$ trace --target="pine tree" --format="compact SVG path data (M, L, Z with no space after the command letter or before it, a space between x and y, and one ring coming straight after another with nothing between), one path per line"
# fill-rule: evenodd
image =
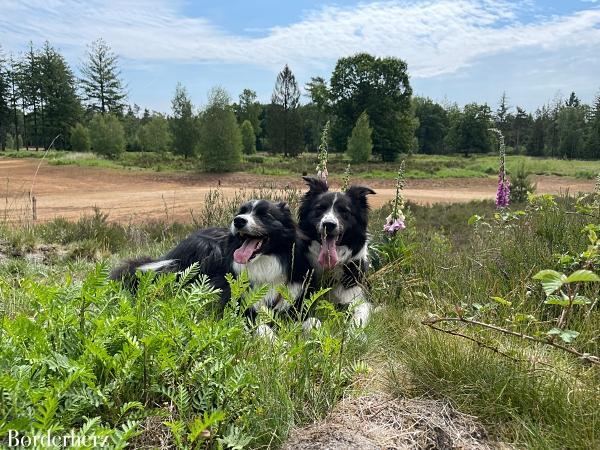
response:
M198 133L196 121L193 115L193 107L186 90L179 82L176 88L174 97L172 100L172 108L173 114L170 122L173 141L172 146L174 153L182 155L186 158L194 155L198 140Z
M199 149L205 170L215 172L223 172L236 170L241 161L242 139L237 121L230 105L229 95L221 88L217 87L212 89L209 95L209 103L201 118L201 130L199 144Z
M89 128L92 148L95 153L105 156L110 159L115 159L124 151L126 142L123 127L117 118L112 115L105 115L97 114L90 122Z
M600 91L596 96L590 112L590 117L588 123L584 154L586 158L593 159L600 159Z
M124 104L123 102L126 97L126 92L120 77L120 71L118 67L118 58L104 40L100 38L92 43L89 47L87 56L88 60L81 70L84 77L80 80L83 90L84 98L90 109L97 111L103 114L109 113L121 115Z
M371 135L372 135L372 128L370 128L368 115L367 115L366 111L360 115L352 132L348 140L347 149L347 153L353 163L364 163L368 161L371 155L373 146Z
M6 147L6 140L9 127L10 117L10 105L9 88L8 69L6 65L6 59L1 46L0 47L0 150L4 150Z
M241 132L243 148L243 154L252 154L256 153L256 137L254 133L253 126L249 120L245 120L241 126Z
M8 150L14 150L15 142L14 138L13 138L12 134L8 133L7 132L5 139L5 149Z
M86 152L90 151L91 146L91 142L90 135L88 130L85 126L78 122L74 127L71 128L70 138L70 142L72 150L80 152Z
M254 135L257 137L261 135L262 131L260 120L260 116L262 112L262 107L257 100L257 96L255 91L248 89L244 89L242 93L239 97L239 104L237 108L237 113L238 119L242 124L246 119L250 122L253 128Z
M302 151L303 143L303 130L301 118L299 112L299 102L300 92L295 77L289 67L286 64L284 68L278 75L272 97L272 101L268 116L268 137L271 150L274 153L282 152L286 156L296 156Z
M40 100L42 121L41 142L44 148L48 147L55 137L59 136L54 145L66 147L67 141L71 127L77 123L81 116L81 104L76 92L75 78L64 57L60 54L46 42L38 58L38 64L40 75L42 81L40 89Z
M11 110L11 117L13 129L13 136L20 136L18 103L20 98L20 93L18 88L19 82L19 64L11 54L8 64L7 78L9 89L8 97Z

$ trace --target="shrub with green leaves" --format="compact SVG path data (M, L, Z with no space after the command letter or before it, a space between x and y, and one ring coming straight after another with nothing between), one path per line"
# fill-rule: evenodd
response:
M105 156L110 159L116 159L125 149L126 141L123 126L116 116L108 115L104 115L98 114L90 121L89 128L92 148L95 153Z
M243 153L249 155L256 153L256 137L253 128L252 124L249 120L245 120L241 126L241 132L243 149Z
M193 284L188 284L198 273L193 266L176 280L173 274L156 277L150 272L141 276L137 293L133 295L107 279L107 265L100 264L80 282L69 275L53 283L39 282L27 276L14 283L0 277L0 295L3 299L16 295L27 297L26 310L5 312L1 317L0 356L0 442L6 439L8 430L16 430L22 434L69 433L72 428L77 436L105 436L115 448L153 440L154 428L141 435L145 422L158 419L171 441L180 448L236 448L271 445L284 439L292 425L319 418L342 393L353 374L338 367L352 367L351 362L363 344L347 333L342 315L329 310L322 329L314 330L309 338L303 336L300 324L284 322L274 317L260 315L256 325L249 325L241 312L244 302L253 303L266 293L266 287L251 291L246 276L231 282L234 301L221 316L217 314L218 293L212 289L204 278ZM273 342L253 336L253 328L265 320L276 321L278 340ZM312 297L315 302L324 292Z
M147 123L141 126L138 137L141 148L145 152L151 151L156 152L165 152L169 150L171 146L172 138L167 118L160 114L156 114L151 117Z
M348 140L347 147L347 153L353 163L364 163L368 161L372 153L373 145L371 136L373 131L369 124L369 118L365 110L359 117Z
M201 118L201 126L199 148L204 168L208 171L217 172L235 171L241 161L242 139L241 133L231 106L229 95L221 88L214 88L209 95L209 103Z
M80 123L78 123L71 128L71 132L70 141L72 150L80 152L86 152L90 151L91 145L91 141L90 134L88 130L85 126Z

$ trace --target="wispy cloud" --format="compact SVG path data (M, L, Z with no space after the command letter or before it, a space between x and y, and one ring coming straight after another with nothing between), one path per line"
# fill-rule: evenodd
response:
M269 28L263 37L242 36L231 34L204 19L184 17L179 3L166 0L94 0L83 2L72 0L28 0L20 1L0 0L0 42L9 49L20 48L31 39L37 41L45 39L66 50L82 55L84 44L100 36L104 37L121 56L139 63L157 61L237 63L276 69L286 62L307 69L328 66L341 56L366 51L378 55L398 56L408 61L412 76L424 78L455 72L474 63L481 58L523 49L538 48L542 51L577 48L594 55L600 43L600 9L589 9L564 16L538 17L533 22L523 23L520 19L520 3L488 0L389 1L359 4L353 7L329 6L313 12L289 26Z

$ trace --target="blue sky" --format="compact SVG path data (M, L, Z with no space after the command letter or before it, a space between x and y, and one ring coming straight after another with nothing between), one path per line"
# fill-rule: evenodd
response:
M87 43L102 36L120 56L123 77L128 86L129 102L167 113L175 86L179 80L186 86L195 104L201 108L212 85L222 85L235 100L243 88L255 89L262 101L269 101L277 72L287 62L302 85L316 74L328 79L338 58L362 51L381 56L395 56L407 60L414 93L439 100L462 104L472 101L487 102L495 108L502 92L506 91L511 105L532 109L573 90L588 103L600 88L600 0L541 1L443 0L333 1L237 0L231 1L149 0L0 0L0 43L6 53L23 51L30 40L39 46L47 39L65 55L75 69L82 64Z

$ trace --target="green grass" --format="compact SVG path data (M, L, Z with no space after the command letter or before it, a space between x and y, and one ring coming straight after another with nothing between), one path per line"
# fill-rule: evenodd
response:
M429 315L456 317L457 308L467 317L543 338L560 313L558 307L544 304L545 294L533 275L542 268L570 272L581 266L563 256L592 251L584 225L599 222L594 210L578 214L572 197L513 206L512 210L524 209L525 215L496 215L492 202L428 206L408 205L406 230L394 241L382 236L381 227L390 209L373 210L370 223L374 262L371 278L372 301L385 307L362 334L348 331L342 314L324 308L325 326L306 339L296 323L279 322L277 343L272 345L255 338L235 307L221 317L214 315L214 296L206 286L185 287L171 278L145 279L136 297L105 281L105 267L123 257L140 254L159 255L197 226L224 225L242 198L256 196L285 198L295 210L299 192L245 192L232 201L212 193L194 225L151 222L136 226L112 223L100 212L75 222L60 220L31 227L0 226L0 252L8 258L0 267L0 436L9 425L23 430L32 423L37 431L89 427L88 433L106 434L115 443L150 437L133 435L149 417L168 424L174 436L190 446L279 445L292 427L321 418L351 387L369 364L387 380L383 388L396 396L444 398L460 411L477 416L486 426L490 438L528 448L597 448L600 444L600 370L560 350L464 324L446 328L485 344L433 330L420 322ZM568 327L581 333L569 346L594 355L600 354L598 302L575 309ZM43 263L28 259L42 244L51 246ZM593 301L599 298L597 283L584 286L581 293ZM598 273L598 256L585 265ZM473 213L483 217L477 224L466 225ZM491 299L494 295L511 303L503 305Z
M97 156L92 153L78 153L63 151L50 151L46 157L51 165L72 165L82 167L98 167L115 169L142 170L161 172L201 171L201 161L197 158L186 159L169 153L137 152L125 152L118 160L108 160ZM478 178L495 176L498 168L498 155L474 155L467 158L461 155L412 155L407 157L406 177L410 179L451 178ZM530 173L538 175L553 175L574 177L584 179L593 179L600 171L600 161L585 161L509 155L506 163L509 174L522 165ZM316 164L316 154L305 153L295 158L287 158L265 154L245 156L242 166L237 169L250 173L274 176L295 176L314 173ZM352 166L352 174L365 179L395 179L398 164L373 161L368 163ZM328 164L330 174L342 174L350 161L342 154L331 154ZM43 151L11 151L0 153L0 157L39 158L43 156ZM333 178L341 179L341 175L333 175Z

